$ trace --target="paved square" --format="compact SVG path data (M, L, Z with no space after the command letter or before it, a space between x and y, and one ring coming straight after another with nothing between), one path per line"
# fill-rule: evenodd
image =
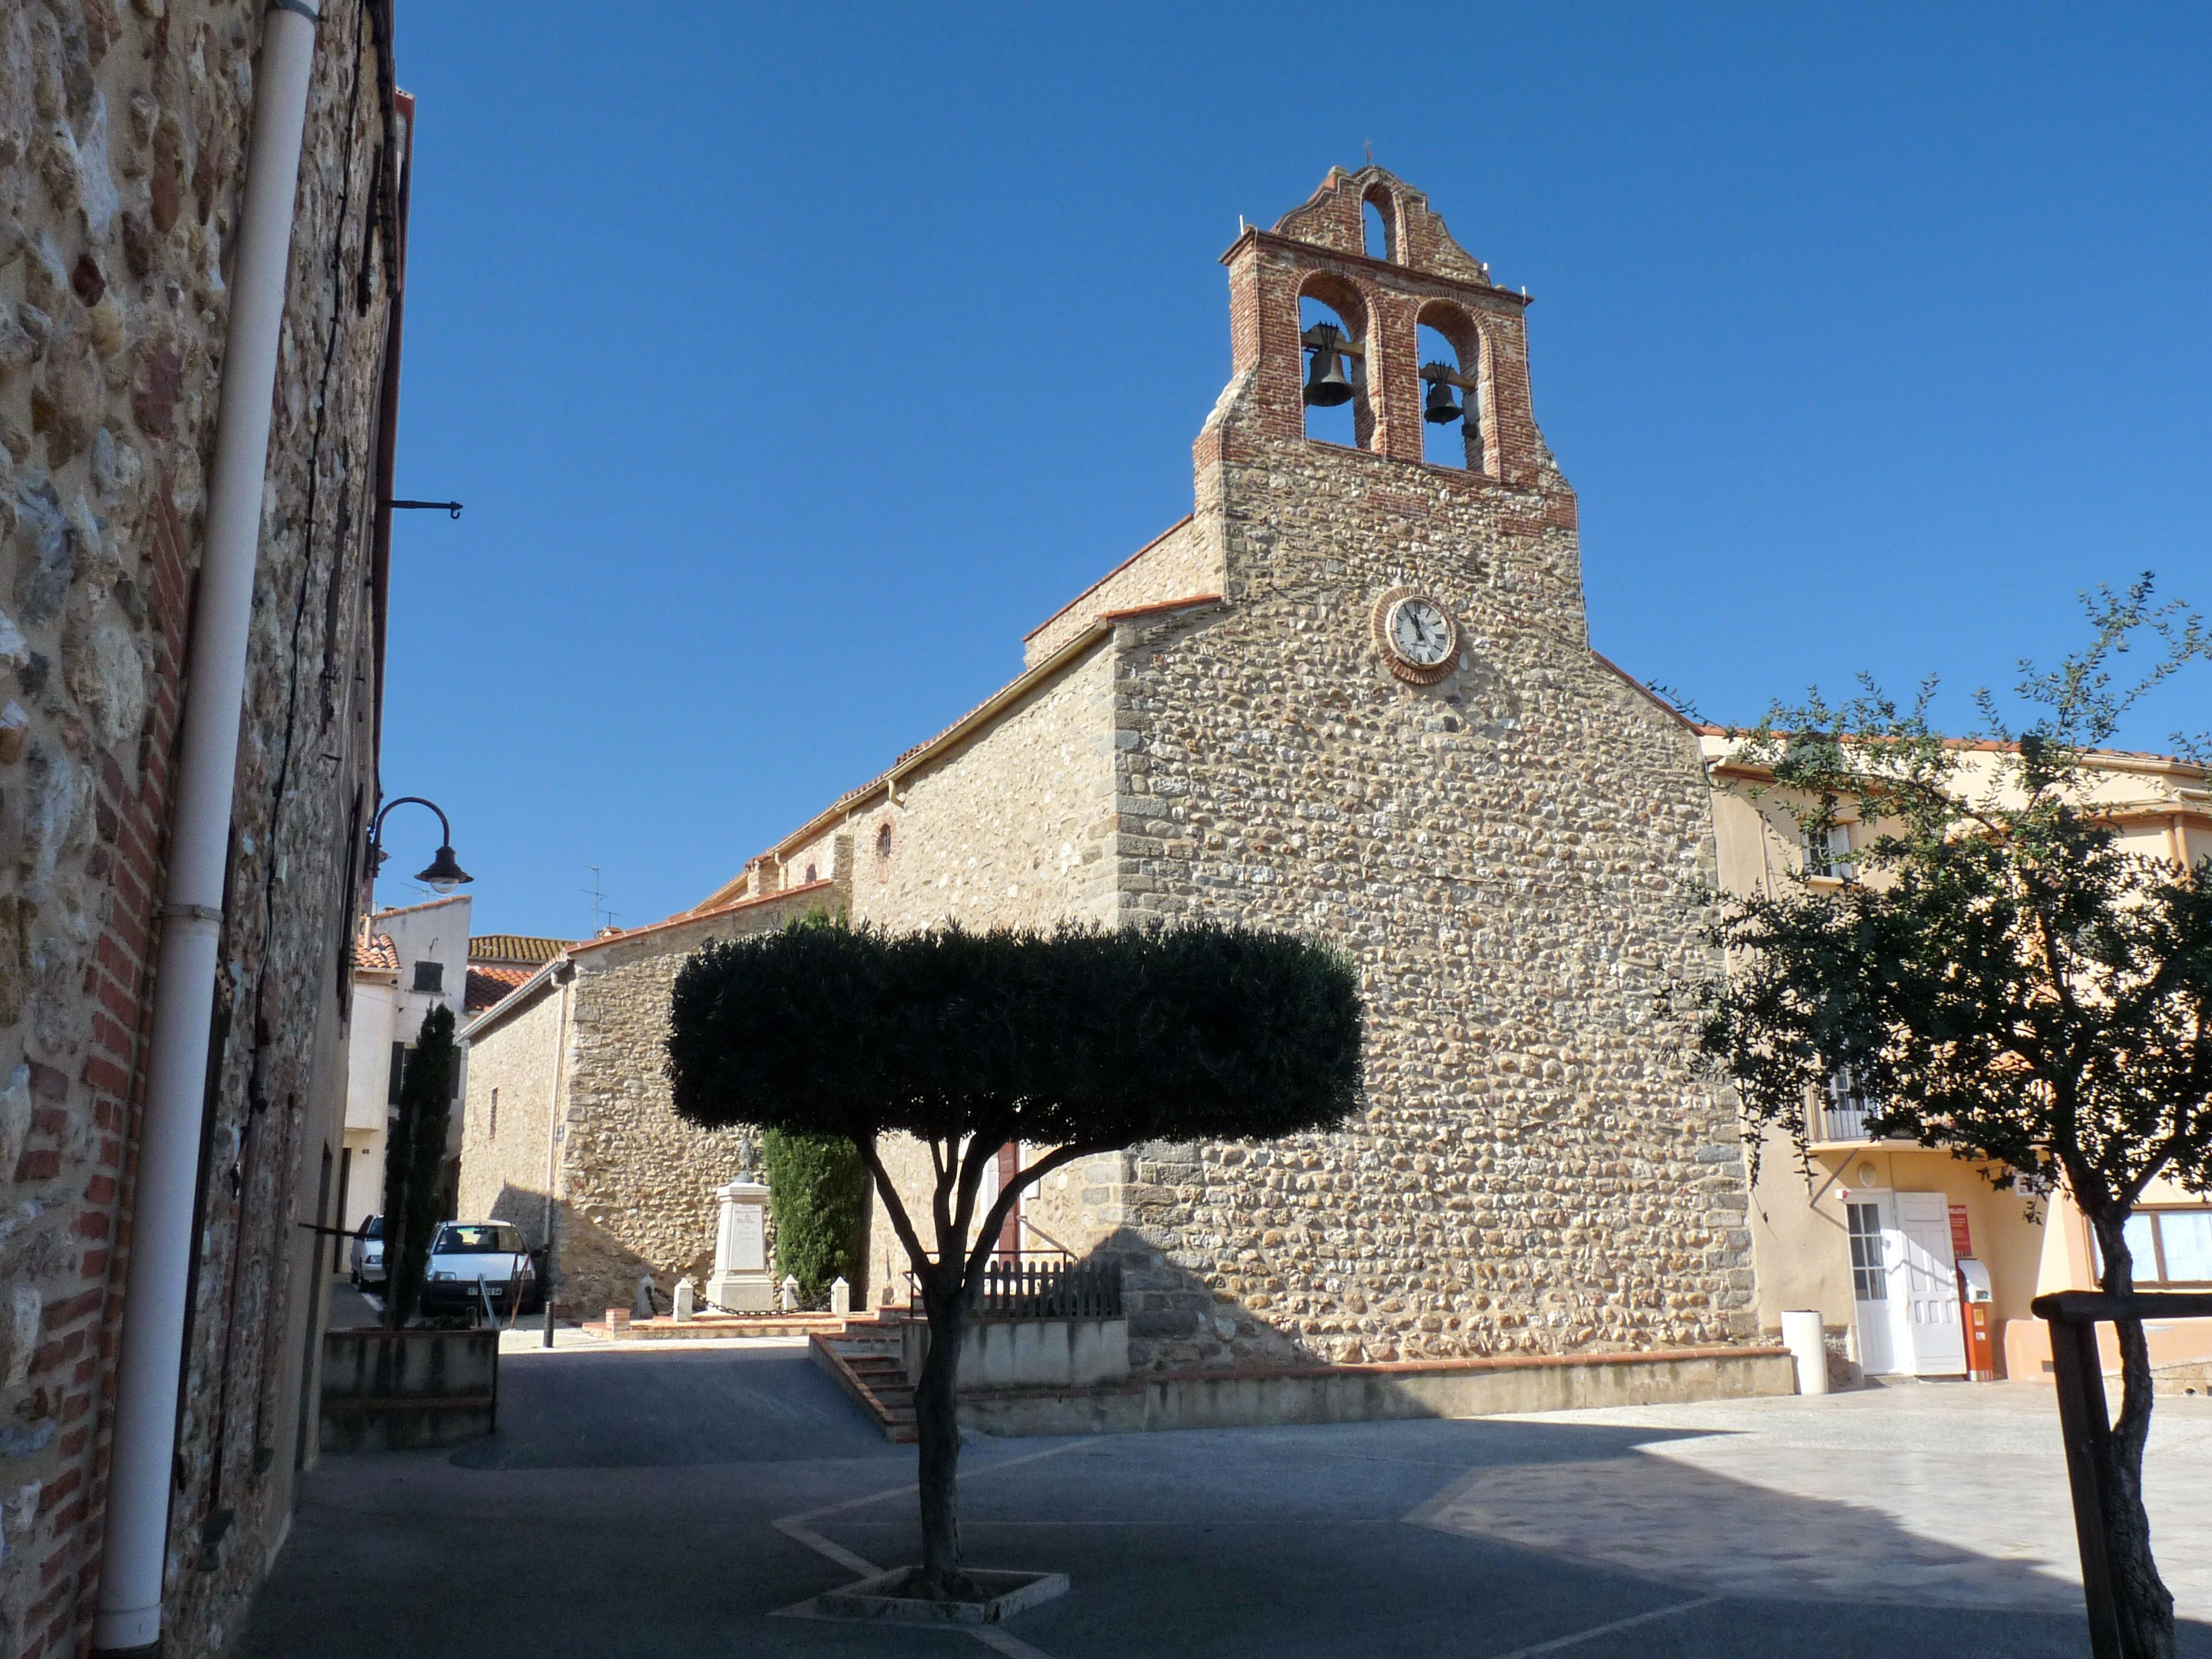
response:
M1471 1659L1628 1659L1628 1656L2081 1656L2086 1650L2051 1398L2038 1386L1913 1385L1831 1397L1443 1422L976 1443L963 1458L965 1545L975 1565L1068 1573L1073 1592L999 1629L969 1634L834 1624L802 1616L811 1596L915 1555L910 1449L885 1445L793 1345L760 1343L683 1352L565 1348L507 1357L499 1436L453 1452L329 1458L310 1479L293 1536L235 1649L235 1659L603 1656L963 1654L988 1646L1014 1659L1129 1659L1130 1656L1456 1655ZM2212 1656L2212 1401L2160 1401L2150 1473L2158 1553L2185 1620L2183 1652Z

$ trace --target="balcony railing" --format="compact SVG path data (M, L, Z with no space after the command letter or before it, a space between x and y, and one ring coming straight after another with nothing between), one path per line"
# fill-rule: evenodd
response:
M1867 1140L1866 1124L1869 1113L1863 1103L1847 1104L1824 1103L1818 1110L1820 1133L1816 1138L1823 1141L1838 1142L1856 1142Z

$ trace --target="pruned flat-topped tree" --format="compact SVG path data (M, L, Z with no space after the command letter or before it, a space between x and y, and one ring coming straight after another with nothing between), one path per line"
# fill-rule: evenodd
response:
M704 947L674 981L668 1051L676 1110L695 1123L848 1136L858 1148L915 1271L932 1342L916 1395L923 1561L915 1583L922 1595L975 1599L961 1563L954 1486L959 1448L955 1384L964 1332L1003 1225L1023 1191L1065 1164L1141 1142L1264 1139L1338 1126L1352 1109L1361 1083L1361 1020L1354 971L1334 950L1287 935L1206 925L1143 932L936 930L904 935L817 922ZM928 1146L935 1178L930 1214L911 1215L883 1164L879 1139L904 1133ZM1006 1181L986 1212L979 1200L987 1174L1007 1145L1048 1148Z

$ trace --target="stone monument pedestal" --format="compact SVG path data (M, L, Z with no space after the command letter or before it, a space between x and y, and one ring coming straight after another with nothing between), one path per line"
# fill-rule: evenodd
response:
M765 1185L738 1180L717 1189L720 1211L714 1274L706 1285L706 1300L735 1312L759 1312L772 1310L777 1303L776 1287L768 1270L765 1251L765 1221L769 1190Z

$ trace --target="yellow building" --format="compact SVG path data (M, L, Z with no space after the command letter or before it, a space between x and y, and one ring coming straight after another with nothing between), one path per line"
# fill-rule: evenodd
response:
M2094 1287L2097 1260L2087 1222L2062 1193L2045 1201L1991 1187L1986 1165L1909 1141L1868 1139L1863 1130L1867 1103L1839 1076L1818 1105L1805 1157L1778 1133L1766 1135L1750 1215L1761 1328L1777 1330L1784 1310L1818 1310L1832 1351L1860 1371L1878 1375L1958 1376L1969 1372L1968 1300L1985 1295L1994 1366L2000 1375L2032 1377L2049 1371L2048 1337L2028 1305L2038 1294ZM1779 893L1795 881L1837 885L1850 876L1851 851L1866 845L1875 827L1846 823L1813 846L1769 775L1737 759L1739 745L1721 730L1701 727L1701 743L1716 792L1715 820L1720 884L1732 894ZM2212 793L2205 768L2160 757L2106 751L2096 756L2094 799L2130 851L2193 866L2212 857ZM2130 1232L2140 1288L2212 1288L2212 1204L2164 1182L2148 1193ZM2154 1365L2212 1360L2212 1326L2198 1322L2149 1329ZM1978 793L1999 779L1994 747L1966 749L1960 781Z

